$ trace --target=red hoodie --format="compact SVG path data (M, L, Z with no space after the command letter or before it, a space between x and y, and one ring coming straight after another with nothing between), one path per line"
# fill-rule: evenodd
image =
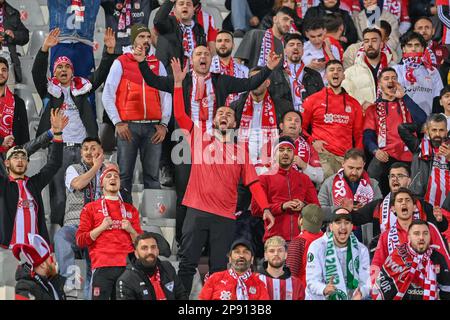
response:
M264 190L269 202L269 207L272 214L275 218L275 225L269 230L266 229L263 240L265 240L275 235L283 237L286 241L290 241L299 234L298 223L299 212L294 212L289 209L285 211L282 208L282 204L293 199L297 199L307 204L313 203L319 205L316 189L308 176L303 173L296 170L291 167L288 171L280 168L276 174L270 174L259 176L261 185ZM262 216L262 212L255 200L252 200L252 214L258 216Z
M80 224L76 234L76 241L78 246L83 247L88 247L93 269L101 267L122 267L126 266L126 259L128 254L134 250L132 240L130 235L127 231L120 229L122 218L119 200L106 200L106 206L109 214L113 222L113 229L102 232L98 238L94 241L90 236L90 232L94 229L100 226L105 217L102 210L101 199L99 200L86 204L81 212L80 220ZM132 226L137 233L141 235L142 231L140 226L139 213L131 204L124 203L127 219L131 221Z
M308 97L304 102L303 125L303 133L310 144L315 140L322 140L326 142L324 146L327 151L338 156L343 156L346 151L354 147L363 149L363 119L362 108L358 101L349 95L344 90L339 94L335 94L331 88L323 88L322 90Z

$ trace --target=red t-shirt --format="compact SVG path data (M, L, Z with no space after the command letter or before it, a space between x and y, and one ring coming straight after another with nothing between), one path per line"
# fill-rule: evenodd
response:
M101 267L122 267L126 266L126 259L128 254L134 250L132 240L130 234L121 228L122 215L119 201L110 200L106 200L106 205L108 213L113 221L113 229L102 232L98 238L94 241L90 236L91 231L101 225L105 217L102 210L101 199L87 204L86 204L81 212L80 219L80 224L76 234L77 245L81 247L88 247L93 269ZM141 234L142 230L140 226L139 212L130 204L124 203L127 219L131 222L132 226L137 233Z

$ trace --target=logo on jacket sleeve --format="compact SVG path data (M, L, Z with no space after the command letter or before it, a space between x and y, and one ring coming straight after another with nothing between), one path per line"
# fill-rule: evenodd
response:
M312 262L314 260L314 256L311 252L309 253L308 253L307 257L307 261L310 262Z
M249 289L249 293L254 295L255 293L256 295L256 291L257 291L255 287L251 286Z
M231 300L231 292L229 291L222 291L220 295L220 300Z
M169 290L171 292L173 292L174 286L174 281L172 281L168 283L164 286L168 289L166 290Z

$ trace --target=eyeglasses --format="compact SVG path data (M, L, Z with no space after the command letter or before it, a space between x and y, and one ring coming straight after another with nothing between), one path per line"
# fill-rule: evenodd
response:
M10 158L10 159L17 160L28 160L27 156L18 154L14 154L16 155L12 155Z
M391 174L387 176L390 180L397 179L399 180L402 179L410 177L408 175L400 174L397 175Z

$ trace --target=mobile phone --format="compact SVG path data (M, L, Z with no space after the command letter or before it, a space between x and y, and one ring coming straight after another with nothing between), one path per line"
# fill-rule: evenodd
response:
M361 203L357 201L353 201L353 205L356 206L357 206Z
M321 62L325 62L326 61L325 57L319 59L316 61Z

